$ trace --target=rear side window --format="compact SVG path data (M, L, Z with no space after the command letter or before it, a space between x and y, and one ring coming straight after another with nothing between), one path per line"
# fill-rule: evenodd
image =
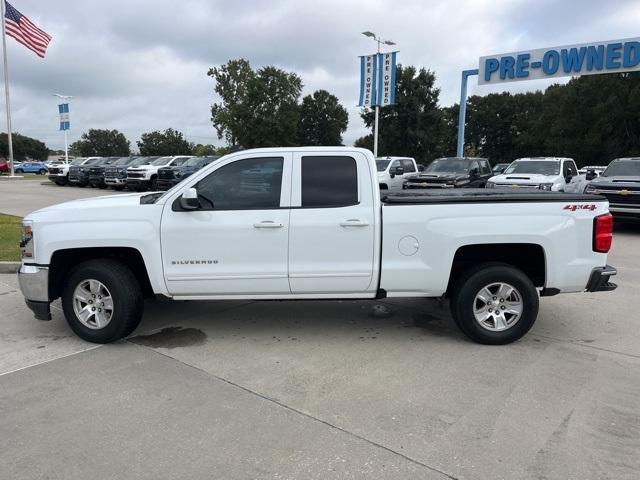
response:
M490 173L491 173L491 168L488 161L484 160L482 160L481 162L480 160L481 166L481 172L485 174Z
M338 207L358 204L358 193L357 168L355 159L347 156L303 156L301 164L301 183L302 207L316 208L321 207Z
M406 159L401 161L405 173L411 173L416 171L414 165L414 163L410 160Z

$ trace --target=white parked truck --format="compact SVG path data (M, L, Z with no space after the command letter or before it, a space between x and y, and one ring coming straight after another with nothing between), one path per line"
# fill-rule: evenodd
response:
M617 271L606 263L612 239L612 223L607 201L599 196L528 191L460 189L380 194L375 160L368 150L344 147L312 147L245 150L222 157L166 192L110 196L72 201L46 208L24 217L21 245L23 259L18 283L37 319L50 319L49 303L61 296L64 313L71 328L86 341L107 343L131 334L142 318L143 298L158 296L181 300L254 299L372 299L388 297L449 297L454 321L469 338L487 344L506 344L519 338L531 328L538 314L539 297L560 293L612 290L617 286L608 280Z
M574 160L570 158L550 157L533 157L529 158L520 158L511 163L502 174L491 177L487 182L486 187L491 188L501 187L538 189L546 191L554 191L574 193L582 193L587 185L586 175L579 174Z
M157 190L157 186L158 170L163 167L180 165L192 156L178 155L179 156L147 157L151 160L149 163L131 166L127 168L126 186L130 190L145 191L149 189L153 191Z
M380 157L376 158L376 164L378 180L380 190L402 190L404 181L410 177L418 173L418 167L414 159L410 157Z

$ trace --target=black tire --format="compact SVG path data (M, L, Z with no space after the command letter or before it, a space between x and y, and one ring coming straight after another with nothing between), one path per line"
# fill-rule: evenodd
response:
M119 191L125 190L123 189L126 187L119 185L121 186L113 186L114 190Z
M150 182L150 190L153 191L158 191L157 181L157 177L156 176L152 176Z
M539 306L538 291L529 278L520 270L510 265L493 263L486 263L477 266L465 272L455 284L450 295L451 311L455 322L465 335L475 342L491 345L503 345L516 341L528 332L533 325L537 317ZM474 313L474 307L476 296L485 286L500 282L507 283L515 288L520 295L522 303L522 313L519 319L513 325L502 331L493 331L482 326L476 319Z
M57 185L60 186L65 186L67 183L67 178L65 177L62 179L57 179L53 182Z
M22 174L24 173L23 169L19 168L18 168L13 171L17 174Z
M44 169L40 169L38 172L39 175L45 175L47 172L48 171Z
M62 303L64 314L71 329L81 338L89 342L102 344L112 342L127 336L135 330L142 317L144 304L141 288L134 274L120 262L108 259L96 259L83 262L75 267L67 277L62 294ZM88 279L94 279L102 283L109 291L113 300L113 309L111 318L108 324L100 329L92 329L84 325L77 317L73 307L73 295L77 286Z

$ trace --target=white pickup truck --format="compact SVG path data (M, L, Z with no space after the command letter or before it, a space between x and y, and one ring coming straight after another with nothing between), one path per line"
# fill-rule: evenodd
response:
M579 173L573 159L557 157L532 157L530 158L520 158L514 161L505 169L503 173L492 177L486 182L486 188L498 188L502 187L513 188L525 188L574 193L582 193L587 185L586 175Z
M104 344L131 334L142 318L144 297L160 296L181 300L246 299L372 299L388 297L449 297L453 318L464 333L476 342L505 345L528 332L537 317L539 297L559 293L612 290L617 286L608 280L617 271L606 263L612 239L612 221L605 198L590 195L526 191L466 189L389 193L380 198L375 160L368 150L344 147L309 147L246 150L222 157L166 192L110 196L66 202L33 213L24 218L21 245L23 263L18 275L22 292L37 319L51 319L49 303L60 297L68 324L83 339Z

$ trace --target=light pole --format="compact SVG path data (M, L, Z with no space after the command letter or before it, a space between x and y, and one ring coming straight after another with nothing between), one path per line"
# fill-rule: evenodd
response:
M64 131L65 149L65 163L68 164L68 131L65 127ZM63 100L67 101L72 98L74 97L71 96L58 94L56 93L52 95L55 96Z
M378 154L378 134L379 112L379 106L376 97L374 111L375 109L374 120L374 141L373 152L375 158ZM390 46L395 45L394 41L388 40L384 40L371 31L366 31L361 33L366 36L374 39L377 43L377 53L380 54L381 44L389 45Z

